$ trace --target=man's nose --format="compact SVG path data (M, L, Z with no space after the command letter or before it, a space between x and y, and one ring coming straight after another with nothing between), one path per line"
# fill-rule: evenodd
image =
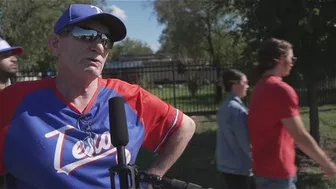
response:
M91 50L95 51L96 52L101 55L105 52L106 49L105 48L101 39L99 38L95 40L91 43Z

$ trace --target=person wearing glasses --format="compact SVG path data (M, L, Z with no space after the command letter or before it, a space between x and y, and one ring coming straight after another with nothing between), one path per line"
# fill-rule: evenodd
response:
M295 151L294 142L306 154L321 166L326 175L330 177L336 177L336 166L330 159L321 149L304 127L300 114L299 107L299 99L294 89L281 79L289 75L296 59L293 53L293 47L291 43L285 40L275 38L271 38L264 41L260 49L258 57L259 65L262 76L253 88L249 104L248 126L250 139L252 147L253 171L257 189L296 189L297 169L295 162Z
M5 39L1 36L0 37L0 92L6 87L10 85L11 83L10 78L14 76L16 76L15 75L17 71L17 66L16 64L18 60L16 56L22 54L23 50L23 48L19 46L15 46L11 47Z
M229 69L223 73L223 82L224 88L228 95L222 103L217 113L217 123L218 129L217 129L216 152L216 162L218 171L221 172L222 184L226 186L222 188L235 189L253 189L253 182L251 168L252 170L252 165L250 145L248 134L247 123L248 110L241 99L246 96L249 87L247 77L241 71L234 69Z
M57 75L36 81L29 81L17 83L8 87L0 93L0 102L2 107L0 111L0 175L4 175L7 188L111 188L110 177L108 169L112 166L117 164L116 149L111 143L109 128L109 117L108 100L113 97L120 97L124 99L129 138L129 142L125 149L126 163L134 163L140 148L143 147L159 155L146 171L162 177L181 155L194 133L196 127L194 121L179 110L138 86L116 79L104 79L100 76L109 53L115 42L123 40L127 34L125 25L116 17L95 6L86 4L71 4L59 18L55 24L53 33L48 40L49 47L52 53L57 59ZM118 181L116 188L120 188Z

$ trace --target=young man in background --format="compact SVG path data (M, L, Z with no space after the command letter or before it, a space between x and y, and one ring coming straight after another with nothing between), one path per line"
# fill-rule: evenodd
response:
M17 70L17 66L16 64L18 59L17 59L16 55L21 55L23 51L22 47L17 46L15 47L11 47L6 40L4 40L0 35L0 92L6 87L10 85L11 83L10 78L15 75Z
M253 89L250 100L248 122L249 134L252 147L253 171L257 189L296 189L295 183L296 179L297 168L295 164L295 151L294 142L306 154L321 166L326 175L330 177L336 177L336 166L327 156L307 131L304 127L299 110L299 99L294 89L282 80L282 78L289 75L296 59L293 53L293 46L287 41L274 38L265 41L259 52L259 66L262 76Z

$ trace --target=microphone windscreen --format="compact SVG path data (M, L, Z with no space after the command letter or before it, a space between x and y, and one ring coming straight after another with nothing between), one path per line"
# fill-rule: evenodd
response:
M125 111L124 100L120 97L114 97L109 99L108 103L109 107L109 119L110 127L111 141L112 145L116 147L125 146L128 144L129 140L127 124L126 119L126 115Z

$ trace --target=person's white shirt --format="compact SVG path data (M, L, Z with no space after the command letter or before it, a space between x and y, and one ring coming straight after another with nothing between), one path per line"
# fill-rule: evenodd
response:
M10 85L11 85L11 81L12 80L8 79L5 85L6 87Z

